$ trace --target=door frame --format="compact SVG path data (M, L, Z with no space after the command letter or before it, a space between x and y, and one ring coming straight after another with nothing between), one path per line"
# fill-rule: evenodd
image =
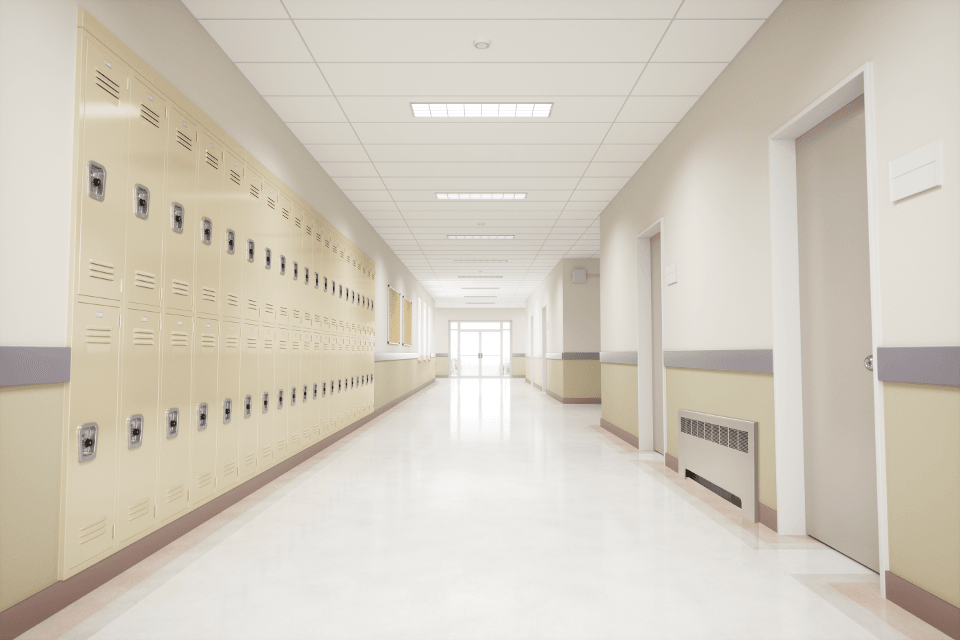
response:
M500 328L496 330L492 329L468 329L465 331L474 331L480 334L485 332L490 333L496 332L500 334L501 354L501 372L504 370L503 367L508 361L512 372L512 352L509 350L504 351L503 338L504 328L504 324L509 325L509 329L511 340L511 347L512 349L513 329L512 320L458 320L450 319L448 322L448 352L449 360L453 360L455 355L457 361L460 361L460 352L462 341L458 335L457 346L458 350L456 354L449 350L449 337L453 330L452 323L458 323L457 332L459 333L464 330L460 329L463 322L499 322ZM464 376L458 372L457 378L505 378L512 377L502 373L496 376L484 376L482 373L482 360L479 369L480 373L476 376ZM482 353L482 334L479 339ZM462 371L462 361L458 370Z
M879 238L879 212L877 192L875 95L872 62L867 62L769 136L770 203L774 397L778 527L779 533L789 535L806 535L803 430L801 336L800 330L799 259L797 210L796 139L860 95L864 96L866 150L868 235L872 333L872 352L875 357L882 337L880 291ZM883 405L883 390L876 365L873 372L880 576L889 569L886 480L885 432ZM880 580L881 590L885 597L885 580Z
M637 316L638 440L640 450L654 450L653 418L653 361L652 292L651 279L652 275L650 238L660 233L661 313L661 348L665 341L666 324L664 320L665 301L664 270L664 221L662 217L636 236L637 262ZM661 368L662 390L662 424L664 453L666 456L667 438L666 368L663 364Z
M541 379L542 387L541 391L546 394L547 390L547 348L548 344L547 339L547 306L543 304L541 311L541 364L542 372Z

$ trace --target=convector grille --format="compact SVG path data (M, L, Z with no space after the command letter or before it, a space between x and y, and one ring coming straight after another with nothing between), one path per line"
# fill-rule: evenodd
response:
M749 453L748 433L745 431L711 423L687 418L680 418L681 432L702 439L708 440L714 443L740 451L744 453Z

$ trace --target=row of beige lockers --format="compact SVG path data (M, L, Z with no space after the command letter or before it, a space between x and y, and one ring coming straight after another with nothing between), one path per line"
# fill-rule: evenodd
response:
M65 486L64 578L70 575L243 480L373 412L373 340L192 314L184 312L77 302L74 311Z
M265 180L262 174L198 125L94 40L86 38L81 91L80 148L77 295L202 314L360 336L374 335L374 268L365 255L340 237L305 205Z

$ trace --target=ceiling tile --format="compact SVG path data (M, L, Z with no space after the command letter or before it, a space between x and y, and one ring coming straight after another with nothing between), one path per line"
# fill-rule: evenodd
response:
M558 143L579 144L600 143L609 128L608 123L552 123L548 122L526 123L513 122L455 123L430 121L414 123L356 123L354 127L359 138L365 144L435 144L439 143L460 144L541 144Z
M698 96L703 94L706 90L726 67L726 63L651 63L646 66L631 95L666 96Z
M616 120L618 122L638 123L647 122L679 122L696 101L698 97L692 96L635 96L628 99Z
M638 145L616 144L604 144L599 147L594 158L594 163L607 162L642 162L646 160L657 146L656 144L642 144Z
M321 162L321 166L332 178L349 177L374 177L378 176L378 172L372 163L366 162L344 162L340 163L334 162Z
M183 0L183 3L198 20L209 19L241 19L245 18L265 20L270 19L288 19L288 15L280 0Z
M605 139L605 143L634 144L659 144L675 126L673 123L616 123L611 126Z
M201 20L200 22L233 62L311 62L312 58L292 23L286 20Z
M411 104L445 102L445 99L438 100L436 96L340 96L340 102L348 118L353 122L421 122L425 120L414 117ZM549 118L549 122L608 122L615 118L624 101L623 96L565 96L547 100L553 104ZM456 103L499 103L518 104L544 102L543 97L524 95L480 95L478 96L460 96L455 98ZM490 122L490 118L458 118L455 122Z
M675 17L679 19L765 19L778 7L782 0L686 0Z
M585 173L585 177L632 177L643 163L638 162L634 163L616 162L595 162L590 164Z
M395 162L391 163L379 162L376 165L380 175L384 177L422 177L435 176L456 177L460 176L483 177L580 177L588 167L587 162L577 163L554 162L550 163L501 162L472 163L468 162L427 163L407 162Z
M687 21L674 21L660 43L651 61L656 62L730 62L762 24L764 20L689 20Z
M514 162L589 162L598 148L597 144L484 144L471 145L459 144L430 144L390 145L366 144L365 148L374 162L435 162L439 163L454 162L497 162L507 159Z
M289 123L289 127L300 141L306 145L311 144L360 144L350 124L346 123Z
M393 202L390 194L386 189L363 190L344 190L344 194L354 203L371 202Z
M306 144L305 146L314 158L320 163L329 162L368 162L369 159L363 146L359 144L340 145L330 144Z
M281 95L322 96L332 95L316 64L310 63L238 63L237 66L258 91L264 96Z
M348 122L335 97L299 96L270 96L265 99L285 123L313 123Z
M513 19L542 19L545 14L555 19L669 19L674 16L681 0L526 0L520 3L513 0L486 0L482 2L451 2L447 0L409 0L401 3L394 0L327 0L320 2L313 0L286 0L285 4L294 18L358 19L373 16L385 19L482 19L486 18Z
M578 190L584 189L588 190L609 189L613 189L619 191L628 181L630 177L583 177L578 186Z
M333 179L341 189L345 191L350 190L373 190L383 188L384 184L379 177L337 177Z

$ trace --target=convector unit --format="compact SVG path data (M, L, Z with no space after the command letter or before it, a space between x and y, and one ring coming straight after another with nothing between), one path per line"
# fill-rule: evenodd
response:
M679 410L680 429L678 447L678 470L682 478L692 474L722 490L739 499L744 517L751 522L757 522L758 515L757 423L743 420L684 410Z

